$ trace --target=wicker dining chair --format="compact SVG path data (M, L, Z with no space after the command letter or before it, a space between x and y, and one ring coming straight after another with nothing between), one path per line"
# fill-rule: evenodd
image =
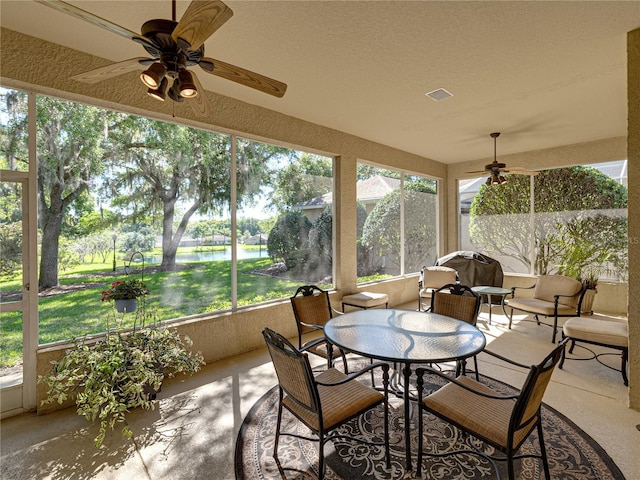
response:
M314 285L305 285L298 288L293 296L290 298L297 326L298 340L298 348L301 349L308 347L307 351L326 359L329 367L333 366L333 360L338 354L343 358L345 372L349 371L348 370L346 358L344 353L325 339L323 342L316 342L315 339L303 343L303 335L314 331L323 330L324 325L336 314L343 314L332 308L330 301L328 292Z
M431 298L431 312L448 316L466 322L475 326L476 324L481 302L481 297L470 289L470 287L459 284L448 284L434 291ZM466 374L466 360L460 360L457 364L456 371L456 375L460 373ZM473 357L476 380L479 379L478 367L476 355Z
M485 350L487 354L515 366L528 369L529 373L521 389L517 394L505 395L468 377L460 376L454 379L432 368L418 368L416 372L419 410L417 475L421 474L424 443L423 413L428 412L446 421L465 433L482 441L503 453L505 457L486 454L481 448L452 451L448 449L446 453L426 453L430 456L447 456L462 453L474 453L489 459L496 469L495 461L506 461L508 466L508 479L513 480L515 475L514 460L529 457L541 459L546 478L550 480L550 474L544 441L541 414L542 400L554 369L559 362L567 340L562 340L539 365L526 366L489 351ZM424 373L440 376L449 383L424 398ZM537 429L540 453L516 454L534 429Z
M285 338L269 328L264 328L263 333L278 378L279 388L278 414L273 456L278 461L278 448L280 435L288 435L312 441L319 441L319 457L318 474L319 480L324 479L324 447L327 442L338 438L349 439L370 445L384 447L386 468L390 469L390 464L388 416L389 365L383 362L372 363L358 371L348 375L334 368L330 368L316 375L311 368L307 354L303 351L298 350ZM383 440L370 441L341 433L336 429L351 419L357 417L382 404L384 411ZM318 439L292 433L281 432L283 408L287 410L310 429ZM373 369L381 369L383 384L382 392L360 382L357 378Z

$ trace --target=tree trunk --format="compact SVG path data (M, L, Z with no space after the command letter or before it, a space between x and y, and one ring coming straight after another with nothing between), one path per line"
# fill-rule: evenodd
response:
M184 214L174 236L173 231L173 223L175 212L175 199L172 200L164 203L163 216L162 248L163 252L161 267L171 268L175 266L176 260L177 249L191 217L202 203L197 199Z
M178 243L174 242L173 235L174 201L164 203L162 241L162 258L161 267L166 268L170 268L175 266L176 255L179 242Z
M63 213L59 211L54 213L50 207L46 220L43 224L42 232L41 255L39 273L39 288L40 290L52 287L58 286L59 282L58 276L59 238L61 232Z

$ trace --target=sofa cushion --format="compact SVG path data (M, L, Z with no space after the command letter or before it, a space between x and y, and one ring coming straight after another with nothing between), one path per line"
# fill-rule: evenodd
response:
M505 300L506 305L515 309L522 310L528 312L547 316L551 316L555 315L553 298L549 301L542 300L535 298L516 298L512 299ZM558 316L567 316L576 315L576 306L569 306L558 303Z
M545 275L539 277L536 284L533 296L536 299L554 303L554 295L562 295L570 297L559 297L559 304L567 305L575 310L580 296L575 295L580 292L582 288L582 284L578 281L570 277L559 275Z

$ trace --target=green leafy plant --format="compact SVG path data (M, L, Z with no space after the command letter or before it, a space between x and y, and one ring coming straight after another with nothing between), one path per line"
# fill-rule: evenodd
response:
M62 403L75 396L77 412L91 422L100 421L100 430L94 441L96 447L102 446L108 428L113 430L118 422L123 424L122 434L131 439L132 433L126 422L126 414L134 408L154 409L156 403L155 392L159 390L163 380L181 373L194 374L204 362L200 352L194 353L187 349L193 344L188 337L179 334L176 329L162 327L153 323L131 330L120 328L107 332L103 338L94 342L84 339L76 340L72 348L68 349L60 360L54 363L50 374L38 379L49 386L48 397L41 404Z
M585 288L590 289L596 289L600 275L603 273L603 266L598 265L586 267L582 272L581 271L579 280L581 281Z
M113 282L110 287L102 292L102 302L106 301L128 299L136 299L149 294L149 289L141 280L135 279L127 279Z

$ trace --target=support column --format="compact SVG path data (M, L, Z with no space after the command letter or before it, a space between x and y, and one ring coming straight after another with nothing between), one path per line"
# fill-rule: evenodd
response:
M628 117L627 151L628 165L628 189L629 261L629 300L628 308L629 330L629 406L636 410L640 410L640 28L627 33L627 83Z
M357 220L357 190L356 186L357 168L357 158L342 156L335 159L334 168L334 190L333 194L334 202L334 263L338 258L339 262L334 267L335 276L334 283L335 288L345 294L356 292L357 285L357 234L356 230Z

